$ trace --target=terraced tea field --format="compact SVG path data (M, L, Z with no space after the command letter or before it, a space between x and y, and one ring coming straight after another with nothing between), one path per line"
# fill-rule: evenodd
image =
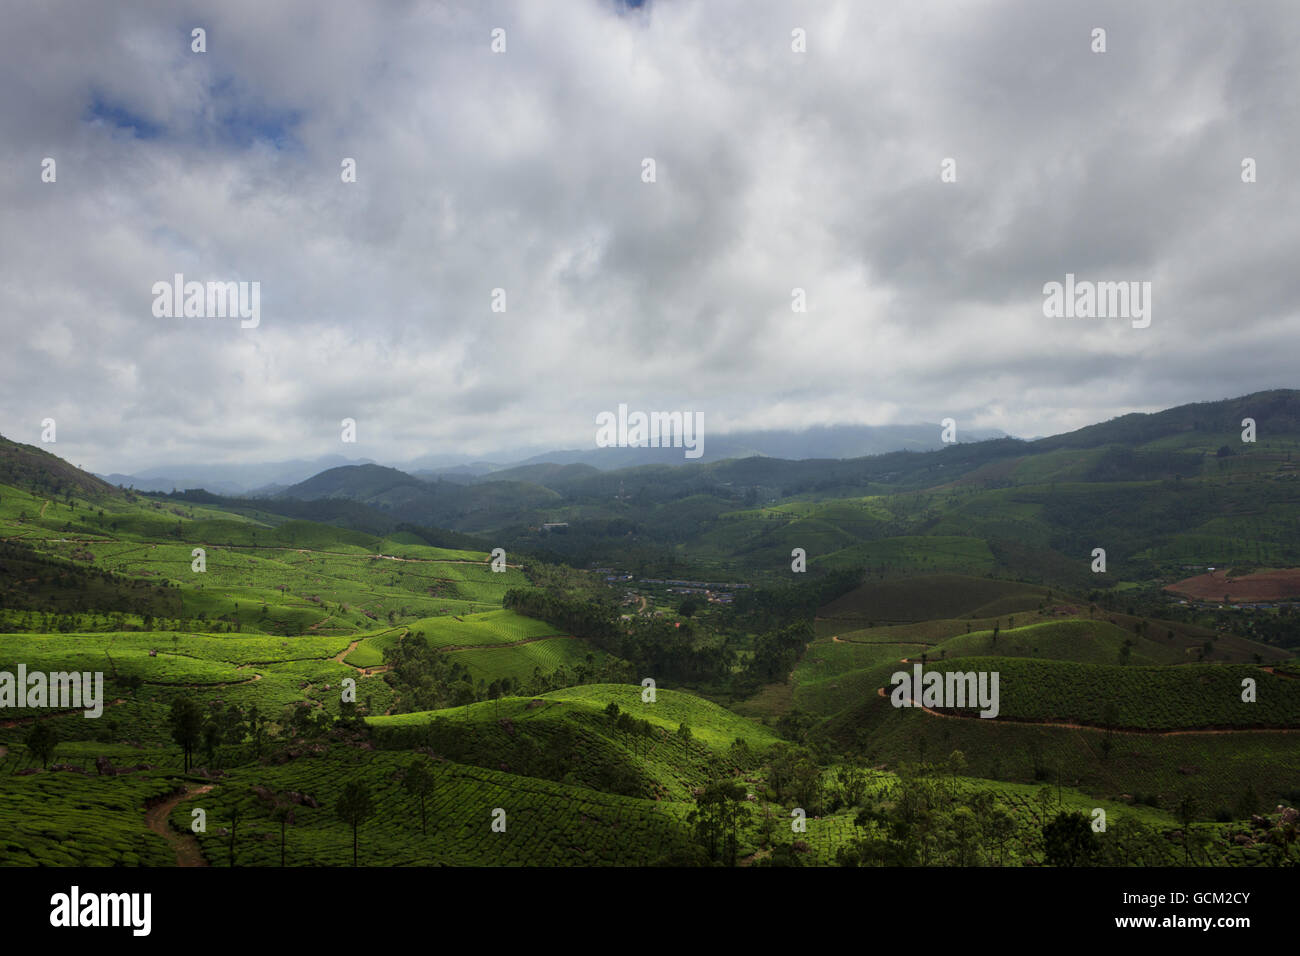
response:
M517 559L494 573L485 552L432 547L411 529L384 536L293 519L245 506L240 511L107 491L54 498L0 486L0 563L10 562L0 629L0 666L104 673L104 714L10 709L0 727L0 863L116 865L230 864L245 865L279 865L283 809L286 863L296 866L350 866L353 832L336 813L346 784L364 783L374 810L359 827L359 863L375 865L636 865L703 862L690 815L713 783L736 782L739 862L835 865L882 835L841 788L842 761L862 769L889 813L891 793L922 763L931 784L1005 810L1000 844L976 821L981 847L945 861L1041 865L1047 810L1105 808L1134 865L1178 864L1193 851L1179 843L1173 809L1191 797L1201 835L1195 862L1257 865L1281 859L1242 820L1294 797L1300 777L1300 674L1290 653L1223 626L1123 613L1095 594L991 577L1010 552L987 535L1011 535L1053 567L1048 528L1068 508L1095 501L1081 482L1053 496L1036 486L967 493L959 480L938 494L800 501L729 513L721 500L699 494L663 507L713 525L687 552L710 553L719 578L732 579L723 545L786 566L791 543L810 549L814 566L867 565L864 577L826 576L836 590L802 604L781 583L747 611L708 604L680 632L647 619L643 631L612 632L601 616L616 605L580 571ZM997 671L1000 695L998 719L894 708L881 693L892 674L924 656L927 670ZM650 702L634 676L659 648L636 646L643 634L668 646L699 629L697 684L657 688ZM1102 462L1065 451L1046 464L1003 461L975 471L975 481L1069 475ZM591 641L501 606L509 588L553 588L559 601L537 606ZM434 771L425 827L402 775L417 755ZM1119 509L1150 488L1137 482L1102 495ZM194 806L208 811L208 831L183 840ZM803 834L789 830L790 813L802 802L812 809ZM657 609L684 624L688 613L669 600ZM391 654L416 634L431 648ZM475 540L417 527L432 540ZM1201 527L1230 537L1238 521ZM643 656L620 662L595 645ZM192 770L186 774L180 740L187 734ZM1256 702L1240 700L1245 680L1255 684ZM505 832L492 829L494 810L505 811ZM341 698L355 680L356 708ZM189 798L159 804L186 786ZM167 812L174 832L156 830Z
M450 649L502 646L556 635L556 629L543 622L534 620L506 609L453 617L436 617L420 619L408 625L411 632L421 632L430 645Z
M13 768L0 761L4 780L0 790L0 866L169 866L175 861L166 841L143 828L145 803L169 793L179 784L176 775L156 771L109 777L63 771L16 776Z
M647 865L687 844L678 816L656 801L627 798L481 768L448 763L435 763L435 785L426 803L428 830L422 833L419 807L400 786L400 773L409 763L409 754L362 753L303 758L285 766L234 771L220 787L192 805L205 808L212 825L199 839L205 856L214 861L227 861L229 839L216 830L236 807L241 812L235 860L239 866L280 865L279 825L271 816L272 805L252 790L254 785L279 794L294 792L309 795L320 807L295 805L293 825L287 828L287 864L293 866L340 866L352 863L352 832L331 812L346 781L361 780L369 786L377 812L358 829L362 865L404 866L447 865L488 866ZM173 827L188 827L191 806L185 804L172 813ZM505 832L493 832L494 809L505 810Z
M1186 664L1178 667L1127 667L1002 657L986 657L932 662L926 668L941 671L982 671L1000 674L1001 720L1073 723L1142 731L1169 731L1182 729L1291 728L1300 731L1300 683L1245 665ZM1243 702L1243 680L1257 682L1258 700ZM1107 706L1114 707L1114 717L1107 721Z

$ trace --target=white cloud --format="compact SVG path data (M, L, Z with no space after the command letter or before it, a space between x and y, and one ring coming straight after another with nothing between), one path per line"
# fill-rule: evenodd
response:
M783 428L839 422L963 421L1023 434L1046 434L1122 413L1296 384L1298 192L1288 166L1300 144L1291 110L1298 17L1289 5L908 4L881 8L760 2L660 3L629 13L610 2L324 5L288 4L29 6L9 11L0 45L0 292L0 432L34 442L43 416L59 418L59 453L103 472L172 461L273 460L343 451L382 460L533 445L590 445L595 412L617 405L703 410L710 428ZM1150 328L1041 317L1041 285L1064 276L1153 281L1156 311ZM174 275L261 281L263 324L152 317L150 286ZM1089 53L1089 29L1107 25L1110 53ZM339 444L340 418L358 419L360 445ZM192 25L206 26L209 53L188 52ZM57 158L58 184L39 183L39 160ZM1239 163L1257 157L1261 181L1241 184ZM488 51L492 27L508 29L508 53ZM357 159L359 183L340 183L341 158ZM790 53L792 27L808 30L808 54ZM957 158L958 183L939 183L939 162ZM807 289L809 313L790 312L792 287ZM132 116L161 132L145 139L122 127ZM658 183L640 182L642 157L657 159ZM507 289L508 313L489 311L493 288Z

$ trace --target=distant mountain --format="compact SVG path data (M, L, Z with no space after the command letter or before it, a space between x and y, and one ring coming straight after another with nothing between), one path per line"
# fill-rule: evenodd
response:
M560 464L545 462L544 463L526 464L498 470L472 479L471 483L480 484L485 482L516 481L541 485L553 488L565 487L586 478L602 474L602 469L586 464Z
M449 480L467 483L477 477L504 469L511 466L485 462L475 462L468 464L464 464L442 468L413 470L409 466L401 465L397 466L411 475L427 480Z
M1188 404L1152 413L1132 413L1056 436L1039 439L1031 444L1042 450L1094 447L1114 443L1143 444L1177 436L1187 436L1203 433L1234 434L1240 431L1242 419L1251 418L1257 423L1259 441L1270 435L1295 435L1300 432L1300 390L1277 389L1224 400Z
M1189 562L1221 563L1243 553L1257 564L1291 560L1294 532L1285 515L1300 513L1294 501L1300 455L1300 390L1278 390L1114 419L1035 441L1006 438L856 457L794 460L755 455L704 463L644 464L612 470L585 463L535 462L475 475L412 474L372 462L331 467L261 499L225 497L222 505L244 512L270 512L383 534L400 528L435 529L442 544L464 534L516 551L577 561L647 560L661 567L694 553L712 559L721 553L766 566L814 537L846 563L895 563L910 554L902 537L934 534L952 539L968 569L994 562L1023 571L1086 576L1066 555L1088 552L1103 533L1117 553L1134 554L1158 538L1166 548L1189 527L1205 527L1208 544L1179 539ZM0 481L52 499L71 491L95 497L122 492L41 449L0 439ZM1261 508L1273 515L1274 540L1255 541L1241 521ZM1233 535L1215 530L1229 490ZM883 512L863 504L862 498L887 497L896 504ZM1241 441L1242 420L1255 420L1258 442ZM785 514L769 505L798 498L801 506ZM212 495L197 492L186 499L202 503Z
M803 430L764 430L710 436L706 431L702 458L686 459L682 448L592 448L563 450L498 452L486 457L437 452L387 464L417 478L462 482L532 464L566 465L579 464L607 471L650 464L697 464L755 456L793 460L855 458L901 450L922 451L943 448L940 425L818 426ZM376 464L371 458L349 459L337 454L312 459L245 465L177 465L148 468L129 474L115 473L98 476L112 484L139 490L167 492L199 488L223 495L269 495L335 467ZM1005 436L1002 431L983 429L959 430L959 442L979 441Z
M287 489L275 498L300 500L345 499L359 502L392 514L399 521L457 529L482 524L474 518L490 515L496 520L508 521L525 520L533 515L534 510L559 503L561 495L538 484L507 480L484 481L480 484L465 484L460 481L426 480L395 469L371 464L359 466L345 466L329 470Z
M501 518L525 522L547 521L559 498L608 497L644 493L655 499L704 493L717 488L753 488L755 494L852 493L873 484L923 486L941 476L948 479L1010 458L1056 451L1120 446L1072 472L1059 472L1060 480L1135 480L1192 474L1199 466L1200 441L1226 442L1244 417L1255 418L1262 436L1300 433L1300 391L1278 390L1218 401L1190 404L1153 413L1133 413L1063 434L1027 441L1008 437L998 430L959 428L957 445L943 445L940 425L834 426L705 435L701 459L686 459L682 448L592 448L549 451L503 465L509 457L430 454L393 467L335 456L260 465L200 466L148 469L134 475L105 475L110 484L161 491L201 488L221 494L303 499L342 498L373 504L412 522L479 530L487 513L503 507ZM1164 441L1168 447L1129 454L1139 446ZM502 485L514 487L515 499Z
M206 479L198 477L180 478L161 477L157 478L145 478L141 476L117 473L112 473L97 476L110 484L143 492L160 492L167 493L189 489L201 488L217 494L226 495L237 495L249 490L239 483Z
M412 488L422 491L425 483L397 469L375 464L347 465L329 469L293 485L281 493L281 497L291 497L307 500L322 498L342 497L358 499L378 499L402 488Z
M327 455L311 460L297 459L263 464L211 465L177 465L148 468L132 474L113 473L98 476L114 486L132 487L136 490L169 492L201 488L218 494L237 495L272 486L288 486L302 481L327 469L338 466L371 463L371 458L349 459L340 455Z
M605 471L650 464L696 464L756 456L789 460L828 459L851 459L903 450L918 451L937 450L945 447L941 439L942 426L935 424L914 425L863 426L853 425L816 426L803 430L773 430L738 432L712 436L706 431L702 442L703 454L697 459L686 459L683 448L620 447L577 449L546 452L521 461L519 465L543 463L562 464L585 464ZM958 430L958 442L975 442L1008 436L999 429Z
M912 426L884 429L830 428L796 432L766 432L713 440L717 455L732 447L748 454L719 461L688 462L680 449L611 448L546 455L583 461L533 461L476 475L469 469L447 476L426 472L419 476L377 465L345 466L329 470L284 490L279 497L305 500L344 498L379 508L400 521L478 534L535 528L549 522L567 522L571 538L579 527L598 527L601 534L679 522L678 530L696 525L712 514L795 496L846 497L914 490L957 483L983 489L1044 482L1127 482L1194 477L1219 448L1238 440L1242 418L1256 419L1262 439L1300 436L1300 391L1281 390L1221 401L1193 404L1150 414L1134 414L1032 442L1006 437L942 445L939 426ZM752 453L758 448L798 454L820 448L843 451L871 443L933 446L842 458L781 458ZM969 440L987 432L972 431L958 436ZM640 462L615 468L619 461Z

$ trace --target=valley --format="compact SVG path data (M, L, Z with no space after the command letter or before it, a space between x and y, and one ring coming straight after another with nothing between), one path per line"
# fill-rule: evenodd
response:
M1300 497L1290 456L1300 449L1300 395L1288 391L1130 418L1031 443L1001 440L845 461L734 460L600 472L576 465L455 486L392 475L376 486L372 465L337 468L279 496L238 500L196 491L144 494L108 485L36 447L0 441L0 671L102 673L103 714L12 706L0 714L0 864L336 866L371 866L1063 865L1053 826L1105 812L1075 861L1109 865L1275 865L1300 859L1294 836L1300 789L1300 628L1292 582L1300 575ZM913 670L993 679L996 705L895 706L890 687ZM1254 409L1267 440L1220 455L1243 406ZM337 810L354 784L366 791L369 809L354 826ZM1107 549L1107 573L1091 572L1093 547ZM794 548L806 551L807 572L792 571Z

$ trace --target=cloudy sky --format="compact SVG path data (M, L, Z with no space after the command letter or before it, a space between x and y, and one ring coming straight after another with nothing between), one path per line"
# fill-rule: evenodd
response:
M1129 412L1300 384L1300 10L1293 3L777 2L770 0L651 0L638 10L610 0L498 3L225 2L206 6L161 2L7 4L0 42L0 434L36 444L45 417L57 420L56 453L95 471L129 471L171 462L252 462L341 453L384 461L528 446L591 447L596 413L617 408L703 411L707 431L941 420L1024 435L1049 434ZM1045 318L1043 284L1077 278L1152 283L1151 326L1139 329L1125 318ZM261 324L249 329L233 318L156 317L152 287L179 272L188 280L260 282ZM356 419L358 444L341 443L341 419ZM1257 182L1242 182L1243 158L1255 159ZM805 289L807 312L792 311L792 289ZM342 182L343 159L356 160L356 183ZM206 52L192 52L194 27L206 30ZM55 182L41 181L45 158L55 159ZM1092 52L1096 27L1105 28L1105 53ZM955 160L956 182L941 181L946 158ZM493 289L505 290L505 312L493 312Z

